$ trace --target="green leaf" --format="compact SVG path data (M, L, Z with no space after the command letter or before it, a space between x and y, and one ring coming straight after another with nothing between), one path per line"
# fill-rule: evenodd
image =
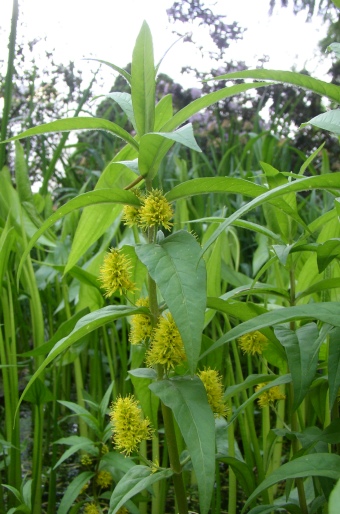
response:
M322 273L331 262L335 258L339 258L340 254L340 239L330 239L317 246L317 262L319 273Z
M106 65L116 71L123 76L128 83L129 85L131 82L131 76L126 70L111 63L107 61L94 58L87 58L87 60L93 60Z
M67 438L62 438L54 442L54 444L60 444L64 445L65 444L70 446L70 448L64 452L53 468L56 469L60 464L66 460L75 453L82 450L93 455L98 456L98 448L95 448L94 444L92 440L86 437L75 436L71 436Z
M243 79L247 78L263 80L269 80L297 86L307 90L311 91L320 95L325 96L339 104L340 102L340 91L338 86L311 77L307 75L295 72L289 71L268 70L262 69L258 69L254 70L246 70L238 72L235 72L219 76L208 80L218 80Z
M74 118L70 118L58 120L35 127L29 129L16 136L0 143L5 143L37 135L58 132L62 132L74 130L102 130L110 132L116 135L135 148L138 149L138 143L129 133L120 127L120 126L105 119L86 117L78 117Z
M324 279L317 282L301 292L296 295L296 301L298 301L302 298L310 294L311 294L327 290L334 288L340 288L340 278L332 278L328 279Z
M131 85L132 101L138 136L141 136L154 130L155 109L155 72L152 37L148 24L144 21L136 41L132 56L131 75Z
M328 509L329 514L338 514L339 507L340 501L340 480L338 480L338 481L331 494L330 493Z
M318 350L325 336L323 332L319 337L319 332L315 323L309 323L294 331L280 325L274 329L275 334L286 350L290 372L293 380L294 398L292 409L295 410L301 403L309 389L315 377L318 361Z
M160 398L163 403L172 410L175 418L190 454L197 481L200 500L200 510L201 514L206 514L209 510L214 483L215 475L215 424L213 414L208 402L205 387L201 381L197 376L191 377L184 376L155 382L149 386L153 393Z
M208 94L193 101L175 114L169 121L165 123L161 129L162 132L169 132L174 130L185 122L195 114L219 101L232 96L242 93L251 89L268 86L267 82L259 82L255 84L239 84L234 86L223 88L217 91Z
M165 196L170 203L179 199L185 198L197 195L215 193L231 193L240 194L254 198L268 191L265 187L253 183L247 180L233 177L209 177L205 178L196 178L177 185L170 190Z
M112 226L118 226L120 213L122 209L122 205L114 205L116 206L101 204L103 205L91 205L86 207L81 215L73 241L65 272L72 268L91 246L94 243ZM105 168L96 185L95 190L104 189L122 189L130 182L136 178L135 173L119 162L136 159L137 154L136 150L130 146L125 146L115 157L111 163Z
M31 202L33 197L27 167L24 150L19 142L15 142L15 172L16 186L21 203L22 202Z
M136 246L136 252L139 258L148 269L151 276L156 283L173 317L182 338L185 349L190 371L193 375L196 367L200 352L201 340L204 323L204 317L206 305L206 273L204 261L198 261L200 246L195 237L184 231L179 231L166 238L158 244L148 244Z
M202 255L224 230L245 214L253 209L274 199L294 191L295 192L306 190L319 189L340 189L340 172L319 176L309 177L305 177L277 187L261 195L244 205L225 220L217 229L207 242L202 251ZM291 215L293 216L294 210L292 209Z
M336 326L330 334L329 339L328 371L329 391L329 400L330 407L331 409L337 398L340 385L340 343L339 345L340 337L340 328Z
M43 233L54 224L63 217L73 211L90 205L113 203L136 205L140 205L140 202L136 196L129 191L124 190L118 189L99 189L86 193L82 194L71 200L61 207L48 218L30 240L22 256L18 269L18 277L20 276L24 262L30 251Z
M126 115L128 119L136 130L136 126L134 116L131 96L129 93L123 92L113 92L105 95L99 95L99 97L105 96L103 97L109 98L113 100L119 105Z
M337 135L340 135L340 109L331 110L321 114L302 124L301 123L301 127L305 127L309 124L322 129L327 130Z
M140 465L136 465L127 472L119 482L113 491L110 502L109 514L114 514L131 498L140 492L146 489L158 481L166 479L173 475L172 469L166 469L159 472L153 473L150 467Z
M156 175L162 160L175 141L196 151L201 152L201 150L197 144L193 133L192 124L190 123L173 132L154 132L143 135L140 141L140 148L138 161L141 174L151 179Z
M267 505L263 505L255 507L248 512L248 514L271 514L274 512L276 512L284 514L288 512L291 514L302 514L302 512L299 506L293 503L281 503L283 504Z
M273 311L262 314L235 327L225 334L201 356L201 358L212 351L214 351L221 346L234 339L236 339L243 335L257 330L261 330L265 327L281 323L285 323L289 321L304 320L311 320L316 319L334 326L340 326L339 307L339 302L321 302L317 304L310 304L277 309Z
M95 473L88 471L81 473L70 483L65 492L63 496L57 512L57 514L67 514L73 503L79 495L82 489L93 477Z
M242 514L258 495L268 488L280 481L297 478L305 478L311 476L326 477L338 480L340 477L340 456L326 453L316 453L297 458L281 466L277 469L262 482L250 496L243 507Z
M146 310L145 308L128 307L123 305L116 305L114 306L108 306L91 313L85 316L80 320L77 323L75 327L70 334L59 341L52 349L47 357L30 379L23 392L19 400L16 410L16 414L25 395L33 383L50 363L64 351L81 338L98 328L117 319L141 313L145 314Z
M159 131L164 124L172 118L173 114L173 108L172 95L168 94L161 98L161 100L156 104L155 113L155 121L154 130Z
M55 398L52 392L47 388L42 380L37 379L27 393L25 397L25 401L28 401L34 404L39 406L51 401L54 401Z
M235 474L240 485L247 496L248 496L254 491L255 487L255 479L253 470L249 468L247 464L234 457L224 457L218 460L229 465L232 469Z

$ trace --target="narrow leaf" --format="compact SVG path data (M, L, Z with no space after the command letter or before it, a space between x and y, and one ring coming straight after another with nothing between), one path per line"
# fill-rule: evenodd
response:
M243 507L242 514L258 495L271 486L283 480L298 478L306 478L310 476L326 477L337 480L340 478L340 456L334 454L320 453L316 453L297 458L281 466L263 481L250 496Z
M135 120L134 116L131 95L129 93L123 92L114 92L104 95L100 95L97 98L104 96L104 97L109 98L113 100L119 105L126 115L128 119L131 123L136 130L136 127Z
M157 395L165 405L171 409L179 427L190 454L198 485L200 501L200 510L201 514L206 514L209 510L214 483L215 472L215 425L213 413L208 403L205 387L199 378L195 377L176 377L171 379L154 382L149 386L153 393Z
M196 367L200 352L202 332L204 325L204 316L206 305L206 275L205 264L203 260L198 262L198 257L200 250L200 245L192 235L184 231L179 231L168 237L158 244L136 245L136 252L139 258L148 269L151 276L155 281L173 317L182 338L186 353L190 371L193 375Z
M131 70L131 85L132 101L138 136L141 136L154 130L155 109L155 72L152 37L149 27L145 21L144 21L136 42L133 52Z
M174 142L179 143L201 153L201 150L195 140L191 123L190 123L173 132L155 132L147 134L141 137L140 144L139 158L138 159L140 172L144 176L146 176L150 179L154 178L158 170L162 160Z
M316 319L334 326L340 327L339 307L339 303L335 302L321 302L317 304L311 304L282 308L262 314L235 327L225 334L202 355L201 358L230 341L238 338L243 335L269 326L296 320L311 320Z
M294 394L293 411L299 406L308 391L315 376L318 362L318 349L323 339L319 338L319 332L315 323L312 323L301 326L296 332L285 327L281 326L276 327L274 331L277 337L286 350L288 360L289 370L292 376Z
M82 194L71 200L61 207L47 219L31 239L26 247L21 259L18 270L18 277L20 276L24 262L28 254L40 237L43 234L54 224L63 217L73 211L88 206L101 204L114 203L135 205L139 205L140 202L136 196L129 191L118 189L99 189L86 193Z
M339 104L340 102L340 92L338 86L314 78L307 75L295 72L289 71L268 70L262 69L258 69L254 70L246 70L227 74L212 78L215 80L224 80L248 78L254 79L275 81L300 87L318 94L322 96L325 96Z
M118 483L114 490L110 500L109 514L114 514L131 498L140 492L146 489L158 481L171 477L173 473L171 469L166 469L155 473L148 467L140 465L136 465L129 470Z
M35 127L29 129L14 137L0 143L5 143L37 135L58 132L62 132L74 130L102 130L110 132L119 137L137 149L138 149L138 143L129 133L116 124L110 121L105 119L86 117L78 117L74 118L70 118L58 120Z
M108 323L120 318L129 316L140 313L145 314L145 308L139 308L129 307L122 305L116 305L114 306L108 306L91 313L85 316L80 320L77 323L75 327L70 334L62 339L55 345L39 368L30 379L23 392L16 408L16 414L25 395L33 383L50 363L64 351L81 338L90 333L94 330Z
M67 514L73 503L79 495L82 489L93 477L95 473L88 471L81 473L70 483L65 492L63 496L57 512L57 514Z

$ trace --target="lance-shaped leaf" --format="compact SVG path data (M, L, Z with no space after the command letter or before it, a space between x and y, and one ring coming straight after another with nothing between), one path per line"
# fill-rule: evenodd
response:
M185 349L190 371L193 375L196 367L200 352L202 332L204 325L204 316L206 305L206 272L204 260L198 261L200 246L195 237L184 231L180 231L168 237L158 244L136 245L136 252L138 257L148 269L151 276L156 283L173 317L182 338Z
M147 309L141 307L141 308L130 307L122 305L117 305L113 306L108 306L86 315L77 322L71 333L56 343L44 361L30 379L19 400L16 410L16 414L25 395L33 383L40 375L47 366L63 352L80 339L98 328L117 319L141 313L143 314L147 314Z
M280 325L274 329L276 337L278 338L286 350L289 368L292 378L294 392L293 411L299 406L309 389L315 377L318 361L318 350L325 336L324 332L320 335L315 323L309 323L294 331Z
M260 484L250 496L246 502L242 510L242 513L246 511L247 507L253 502L253 500L265 490L275 484L283 480L298 478L306 478L310 476L326 477L331 478L336 480L340 478L340 456L334 454L322 453L315 453L297 458L279 467Z
M172 469L166 469L155 473L150 467L140 465L136 465L129 470L118 483L111 496L110 503L109 514L114 514L131 498L140 492L148 488L158 481L166 479L173 475Z
M132 101L138 136L154 131L155 109L155 71L153 51L153 44L150 29L146 22L144 21L136 42L133 52L131 70L131 87Z
M102 130L110 132L119 137L137 149L139 145L135 139L126 131L118 125L110 121L105 119L86 117L77 117L75 118L71 118L58 120L35 127L29 129L16 136L15 136L1 143L4 143L36 135L58 132L62 132L76 130Z
M76 477L68 486L63 496L58 509L57 514L67 514L72 506L74 502L80 494L84 486L92 479L95 474L95 472L85 471L76 476Z
M155 132L147 134L141 137L140 144L140 148L138 161L141 174L151 179L156 175L162 160L175 141L194 150L200 152L202 152L195 140L191 122L174 132Z
M171 409L181 432L190 454L197 481L200 500L200 510L201 514L206 514L209 510L214 482L215 472L215 425L213 413L208 403L206 391L203 384L199 378L195 377L176 377L172 379L158 381L153 383L149 386L153 393L157 395L165 405Z
M67 214L73 211L90 205L94 205L112 203L136 205L136 206L140 205L140 202L136 196L129 191L118 189L100 189L85 193L78 196L62 206L46 220L40 228L34 235L29 242L22 256L18 270L18 278L21 272L24 261L31 250L40 237L50 227Z
M104 96L113 100L119 105L124 112L135 129L136 129L136 126L134 116L132 103L132 99L130 94L125 92L113 92L105 95L99 95L97 98Z
M258 69L254 70L247 70L221 75L210 80L224 80L248 78L254 79L275 81L300 87L318 94L322 96L325 96L339 104L340 102L340 91L338 86L323 81L300 73L289 71L268 70L262 69Z
M238 338L243 335L273 325L291 321L307 319L311 320L316 319L333 326L340 327L339 306L339 302L322 302L315 304L311 304L282 308L262 314L235 327L225 334L204 353L201 358L228 342Z
M323 113L302 124L301 123L301 127L305 127L309 124L322 129L327 130L337 135L340 135L340 109L335 110L328 111L325 113Z
M131 81L131 76L127 71L120 67L107 61L93 58L87 58L87 60L93 60L106 65L113 69L115 71L116 71L123 76L128 83L129 85Z
M225 229L232 224L246 213L257 207L280 197L287 193L316 189L340 189L340 172L318 176L302 178L290 183L279 186L261 195L244 205L225 220L215 231L209 239L202 250L202 256L210 246ZM291 215L293 218L293 211Z

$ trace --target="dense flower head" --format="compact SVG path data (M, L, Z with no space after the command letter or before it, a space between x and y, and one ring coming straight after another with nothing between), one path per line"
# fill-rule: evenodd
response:
M263 351L267 343L267 339L260 331L255 331L242 336L238 339L238 343L243 352L254 355L257 354L262 354Z
M131 321L131 329L129 335L129 339L131 344L135 345L140 344L144 344L149 341L151 335L152 329L151 319L148 315L142 314L137 314L132 316ZM136 305L140 307L149 307L149 298L141 298L136 301Z
M113 403L110 414L111 423L113 427L113 441L116 448L123 453L129 455L138 449L140 443L144 440L151 439L153 432L148 418L144 419L138 403L132 394L125 397L118 397L116 401Z
M163 316L160 317L157 325L153 332L150 346L146 356L146 364L151 367L157 364L160 364L164 366L166 373L179 364L186 360L186 356L182 339L170 311Z
M122 220L124 224L130 227L135 226L133 225L138 225L139 221L140 207L138 207L131 205L125 205L123 209ZM132 191L137 197L141 199L143 194L141 190L139 189L133 189Z
M87 454L83 454L80 460L80 461L83 466L91 466L92 462L92 458Z
M103 471L99 471L96 477L96 484L102 488L107 488L111 485L112 481L112 477L110 473L108 471L102 470Z
M229 415L229 408L225 403L223 397L223 388L222 379L218 372L213 369L208 368L204 370L202 370L197 374L203 383L206 390L209 404L211 408L214 413L215 417L221 417Z
M84 508L84 514L97 514L100 512L95 503L86 503L85 507Z
M111 297L118 289L121 295L123 291L133 291L135 288L135 284L130 279L131 262L120 250L111 248L109 252L105 255L103 264L100 269L100 273L99 278L103 288L106 290L105 297Z
M143 203L139 211L139 225L145 229L149 227L161 225L168 230L171 228L172 224L170 221L173 216L173 211L171 206L163 195L161 190L154 189L143 199Z
M282 400L286 398L286 397L281 391L279 386L274 386L265 391L259 396L257 402L258 400L259 407L262 408L268 406L278 400ZM256 386L256 392L260 391L266 384L265 383L261 383Z

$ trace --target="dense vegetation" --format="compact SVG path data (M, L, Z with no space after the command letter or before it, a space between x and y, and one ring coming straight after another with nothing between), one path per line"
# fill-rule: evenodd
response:
M186 513L217 514L289 512L295 514L336 514L340 491L340 427L338 397L340 382L339 335L340 256L338 141L340 122L338 109L325 110L326 102L336 107L340 102L340 87L299 73L264 70L226 69L224 74L215 72L200 96L194 91L184 91L165 75L156 76L150 28L144 21L135 45L131 63L125 70L108 63L120 75L93 117L81 115L91 89L78 96L75 116L52 121L42 118L14 137L13 153L1 154L5 164L0 171L0 360L2 400L0 406L0 512L55 513ZM264 128L259 112L268 99L275 99L270 120ZM71 148L67 148L67 134L71 131L85 130ZM31 181L42 179L41 192L32 194ZM34 167L32 155L44 156L44 166ZM333 43L329 49L338 57L340 45ZM10 91L8 74L4 91ZM256 91L259 96L241 96ZM55 174L56 162L63 164Z

